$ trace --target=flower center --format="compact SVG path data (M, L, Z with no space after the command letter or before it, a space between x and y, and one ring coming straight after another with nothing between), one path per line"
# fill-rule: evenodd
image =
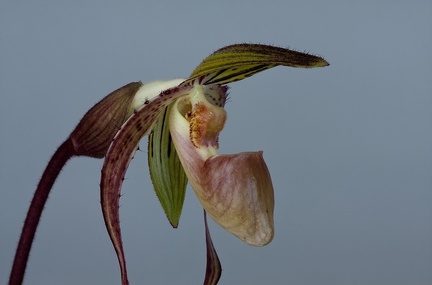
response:
M197 86L191 93L179 106L179 111L190 124L190 139L193 145L198 148L209 147L218 148L218 135L223 129L226 118L226 112L223 108L226 101L226 94L227 88L222 86L213 85L211 86Z
M200 148L203 146L206 147L211 147L218 148L218 134L222 131L224 124L226 120L226 113L224 109L220 107L216 107L212 105L207 102L197 102L193 107L190 122L190 138L195 147Z

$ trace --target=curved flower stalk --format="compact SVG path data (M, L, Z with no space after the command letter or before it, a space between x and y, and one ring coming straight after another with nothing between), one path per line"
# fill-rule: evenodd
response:
M85 156L97 158L102 158L105 154L111 142L112 138L116 133L120 127L130 115L130 106L134 99L135 95L142 85L142 82L132 82L112 92L95 105L86 113L77 126L67 139L63 142L53 155L45 169L38 184L29 208L22 230L15 255L9 281L9 285L17 285L22 284L29 255L42 212L54 183L60 172L69 159L76 156Z
M126 171L142 137L149 133L149 161L150 174L156 194L171 225L177 227L180 218L188 179L204 209L204 216L207 253L207 265L204 284L216 284L221 276L221 266L209 232L206 217L206 211L215 222L248 244L262 246L270 242L274 234L273 215L274 205L273 188L270 175L263 158L262 151L226 155L218 153L218 137L226 121L227 115L224 109L228 89L225 84L241 80L254 74L279 65L305 68L327 66L327 62L320 57L276 47L256 44L238 44L225 47L215 52L205 59L186 80L180 79L143 84L139 82L130 83L110 94L89 110L69 137L59 148L46 168L31 203L19 242L10 278L9 284L21 284L35 232L49 193L58 174L69 158L80 155L98 158L105 157L101 178L101 204L106 227L119 260L122 284L128 284L126 264L122 243L119 214L119 200L121 187Z

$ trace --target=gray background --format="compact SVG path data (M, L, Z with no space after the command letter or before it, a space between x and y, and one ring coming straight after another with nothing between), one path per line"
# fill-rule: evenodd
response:
M235 1L189 2L101 1L90 4L85 1L48 1L44 3L1 1L0 6L0 91L1 109L0 172L1 186L0 213L0 284L6 282L22 223L36 184L50 156L91 106L111 91L129 82L186 77L203 58L216 49L231 43L248 42L274 44L322 55L331 63L330 67L311 70L276 68L231 85L231 98L227 108L229 118L220 140L222 154L262 149L273 178L276 202L275 218L276 234L272 243L262 248L249 247L211 222L211 232L224 269L220 284L432 284L432 1L406 1ZM102 160L75 158L68 163L55 185L44 213L30 259L25 284L120 284L120 277L116 258L104 226L99 201L99 183ZM146 139L142 140L140 151L132 162L123 189L120 213L131 284L202 284L205 266L204 231L201 208L192 191L188 190L179 229L175 230L170 227L152 190L146 163Z

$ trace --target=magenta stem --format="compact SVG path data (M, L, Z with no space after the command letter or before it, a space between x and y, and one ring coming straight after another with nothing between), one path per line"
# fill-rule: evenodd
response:
M56 151L49 162L40 180L28 210L17 248L9 280L9 285L22 285L23 280L29 255L42 212L47 201L49 194L56 179L68 160L75 155L74 147L70 139L67 139Z

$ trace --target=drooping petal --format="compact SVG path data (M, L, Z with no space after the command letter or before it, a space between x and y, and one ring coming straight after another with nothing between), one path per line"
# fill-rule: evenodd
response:
M184 169L198 198L206 211L218 224L247 243L256 246L261 246L270 242L274 236L273 215L274 203L273 188L270 175L262 156L262 152L251 152L229 155L217 155L217 136L222 129L226 118L224 109L207 102L206 93L224 92L211 86L195 86L190 95L175 102L171 113L170 131Z
M330 64L321 57L309 54L278 47L268 45L256 44L235 44L224 47L218 50L203 60L199 66L193 71L189 78L182 84L189 84L193 82L200 84L225 84L244 79L264 70L280 65L284 66L308 68L328 66Z
M151 178L155 192L168 219L173 227L177 227L181 213L185 195L187 183L187 178L184 172L169 134L168 123L164 121L168 119L166 115L169 107L167 107L155 123L149 136L148 153L148 160ZM185 79L174 79L165 81L156 81L144 84L136 93L132 101L130 113L153 98L158 95L163 91L179 85Z
M205 210L204 211L205 234L206 238L206 252L207 258L205 278L203 285L216 285L220 279L222 271L222 267L218 256L214 246L212 240L208 226L207 220L207 216Z
M109 148L105 158L102 170L101 183L101 204L106 227L118 257L122 279L122 284L128 284L126 265L123 249L122 242L119 218L119 200L121 187L127 167L135 152L140 139L148 132L160 114L170 103L179 98L188 94L192 87L188 86L170 88L163 92L156 97L148 101L141 107L135 111L133 115L125 122L114 138Z

